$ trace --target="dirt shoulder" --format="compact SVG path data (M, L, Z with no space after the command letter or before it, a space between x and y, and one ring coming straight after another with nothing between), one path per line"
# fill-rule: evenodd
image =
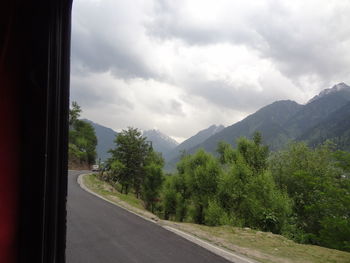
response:
M169 221L160 219L155 215L143 208L142 201L130 195L126 196L119 193L110 185L100 180L95 176L90 174L82 176L80 183L91 191L107 200L144 218L160 225L174 232L178 230L188 234L203 241L202 247L207 243L223 249L223 255L225 251L234 253L239 258L231 259L237 262L240 261L239 257L242 256L242 262L266 262L281 263L298 262L302 263L307 262L323 263L336 262L350 262L350 253L317 246L298 244L282 236L254 230L247 228L240 228L228 226L211 227L197 224ZM194 241L190 236L187 239ZM205 248L210 249L210 245ZM182 235L186 238L186 234Z

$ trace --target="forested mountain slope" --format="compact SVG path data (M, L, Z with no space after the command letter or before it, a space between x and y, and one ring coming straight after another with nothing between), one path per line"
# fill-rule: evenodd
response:
M348 110L350 99L350 87L343 83L339 83L331 88L322 91L305 105L301 105L293 101L287 100L275 102L262 108L241 121L234 124L211 136L201 143L187 150L188 153L194 153L200 148L212 153L216 152L217 145L219 141L225 141L235 146L236 140L240 137L246 137L251 138L255 131L261 132L265 144L267 144L271 150L277 150L285 146L289 141L296 140L306 140L312 145L320 143L327 139L331 139L338 140L339 147L346 149L350 148L349 133L348 124L350 117ZM173 170L177 161L180 159L179 154L168 162L167 167L169 170Z
M180 144L175 148L166 154L164 156L166 160L170 160L177 157L181 152L186 151L196 146L204 141L213 135L221 131L225 128L223 125L212 125L206 129L200 131L195 135L186 140Z
M143 131L143 137L146 137L148 141L152 141L152 145L155 151L162 153L163 156L173 149L178 146L178 142L163 133L158 130L152 129L153 130L149 130Z
M110 128L101 125L89 120L85 119L84 120L84 121L89 123L94 127L97 139L97 144L96 148L97 156L98 159L101 159L101 161L106 161L110 156L111 155L107 152L114 146L114 140L116 136L118 133L113 130Z

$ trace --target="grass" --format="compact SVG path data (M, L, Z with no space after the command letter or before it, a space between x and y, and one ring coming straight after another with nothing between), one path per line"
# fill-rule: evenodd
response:
M300 263L309 262L321 263L344 262L350 263L350 253L345 252L312 245L299 244L280 235L243 228L228 226L211 227L202 225L192 224L182 224L184 225L179 227L186 232L186 227L191 231L195 230L196 236L213 242L228 249L244 254L261 262L296 262Z
M241 228L229 226L223 226L213 227L189 223L183 223L161 220L160 219L159 224L173 227L186 232L224 248L247 256L260 262L267 263L287 263L291 262L302 263L350 263L350 253L312 245L299 244L282 236L270 233L258 231L247 228ZM132 193L127 195L119 193L110 185L98 179L95 174L84 176L83 183L91 190L114 202L142 215L151 218L157 217L145 210L143 206L143 202ZM117 184L116 188L120 187Z
M97 174L90 174L83 177L83 181L85 185L86 186L91 190L99 194L107 199L115 202L116 198L123 202L141 210L145 210L143 204L142 200L136 198L136 196L132 193L127 194L129 195L123 194L122 194L109 184L105 182L100 180L96 175ZM118 189L119 187L117 184L116 188Z

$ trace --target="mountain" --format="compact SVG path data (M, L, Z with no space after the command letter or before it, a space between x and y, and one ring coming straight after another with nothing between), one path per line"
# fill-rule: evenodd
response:
M260 131L263 137L264 143L268 145L271 150L277 150L283 147L288 141L295 140L304 140L312 146L319 144L328 139L334 140L337 144L339 148L350 150L350 87L344 83L339 83L331 88L324 90L310 100L305 105L301 105L293 101L288 100L278 101L264 107L239 122L227 127L213 125L206 129L199 132L195 135L180 144L168 136L157 130L149 130L143 132L143 136L147 137L147 140L151 141L155 150L161 152L167 161L166 170L173 170L180 157L180 152L184 150L190 154L202 148L211 153L215 153L219 141L225 141L233 145L235 145L237 139L243 136L251 138L255 131ZM97 150L98 157L105 161L109 156L108 150L114 146L113 142L117 133L111 129L88 120L84 120L94 125L98 141Z
M152 144L155 151L160 152L164 155L173 149L178 146L179 143L173 139L166 135L162 133L158 130L152 129L153 130L149 130L143 131L143 135L145 138L146 136L148 141L152 141Z
M186 151L205 141L207 139L213 135L221 131L225 128L223 125L212 125L206 129L200 131L195 135L186 140L180 144L175 148L166 154L164 156L166 160L170 160L177 157L182 151Z
M313 97L313 98L309 100L307 104L308 104L321 98L333 93L337 93L338 91L345 90L349 89L349 86L342 82L333 86L332 88L326 89L322 91L317 95Z
M190 152L195 152L197 148L202 148L210 152L215 152L219 141L225 141L233 145L235 145L237 139L243 136L250 137L257 131L261 132L265 143L269 145L273 148L277 147L282 143L286 142L290 136L287 130L283 126L287 118L288 119L303 108L303 106L293 101L287 100L282 101L278 101L264 107L253 114L250 115L241 121L234 124L224 129L220 132L210 137L202 143L191 149Z
M331 140L336 143L337 148L344 150L350 151L350 102L349 102L330 115L323 121L319 123L302 134L297 140L305 141L312 146L316 146L322 143L327 140Z
M234 124L223 129L219 132L209 137L201 143L187 150L187 153L192 154L196 152L200 148L212 153L216 153L217 145L219 141L226 141L235 147L236 141L239 137L251 137L255 131L260 131L263 137L264 143L268 144L271 148L276 148L280 145L286 143L290 137L288 131L284 129L283 125L287 118L288 119L301 109L303 106L293 101L287 100L282 101L278 101L266 106L242 120ZM166 170L170 171L174 171L176 164L179 160L181 156L177 155L176 157L171 159L166 166Z
M91 120L83 119L86 122L90 123L94 127L96 136L98 141L96 149L97 154L97 158L101 158L101 161L105 161L111 156L108 152L111 148L115 147L114 143L115 137L119 134L110 128L103 126L92 121ZM148 141L152 141L153 148L157 151L162 153L163 155L178 146L178 142L173 139L157 130L147 130L142 133L145 138L146 136Z
M320 94L311 99L302 109L285 123L285 128L293 135L292 138L296 139L300 136L305 132L311 128L324 120L334 112L342 107L350 101L350 87L343 83L339 83L330 89L323 90Z
M275 102L262 108L241 121L234 124L211 136L201 143L189 149L187 152L191 154L202 148L208 152L215 153L219 141L225 141L234 146L238 138L243 136L251 138L255 131L261 131L264 142L272 150L276 150L280 149L288 142L292 140L305 140L312 145L323 141L328 138L335 139L345 148L350 146L348 124L350 119L350 115L348 114L350 98L350 87L344 83L339 83L331 88L322 91L305 105L301 105L293 101L287 100ZM179 160L179 156L170 159L167 165L168 170L173 170L177 161Z
M255 131L261 131L265 144L269 145L271 150L277 150L284 146L286 142L297 139L308 130L325 120L334 113L350 102L350 87L343 83L334 86L330 89L325 90L311 100L305 105L301 105L293 101L278 101L266 106L239 122L226 128L220 132L213 136L191 150L192 152L201 147L210 152L215 152L217 144L220 140L226 141L234 145L236 140L241 136L251 137Z
M97 154L97 158L101 158L101 161L106 161L110 156L111 155L107 152L116 145L114 145L114 140L115 138L118 133L113 130L109 128L93 122L89 120L85 119L84 120L84 121L89 123L94 127L96 136L98 141L96 149Z

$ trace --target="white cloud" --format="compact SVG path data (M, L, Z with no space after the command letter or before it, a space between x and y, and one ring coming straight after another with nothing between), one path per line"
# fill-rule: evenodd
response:
M148 0L124 1L120 0L75 0L73 8L71 97L83 106L85 117L115 129L133 126L143 129L157 128L175 138L183 139L212 124L230 125L263 106L279 99L293 99L300 103L305 102L316 93L338 82L350 82L350 29L349 25L350 1L328 1L304 0L288 1L266 0L249 2L241 0L192 1Z

